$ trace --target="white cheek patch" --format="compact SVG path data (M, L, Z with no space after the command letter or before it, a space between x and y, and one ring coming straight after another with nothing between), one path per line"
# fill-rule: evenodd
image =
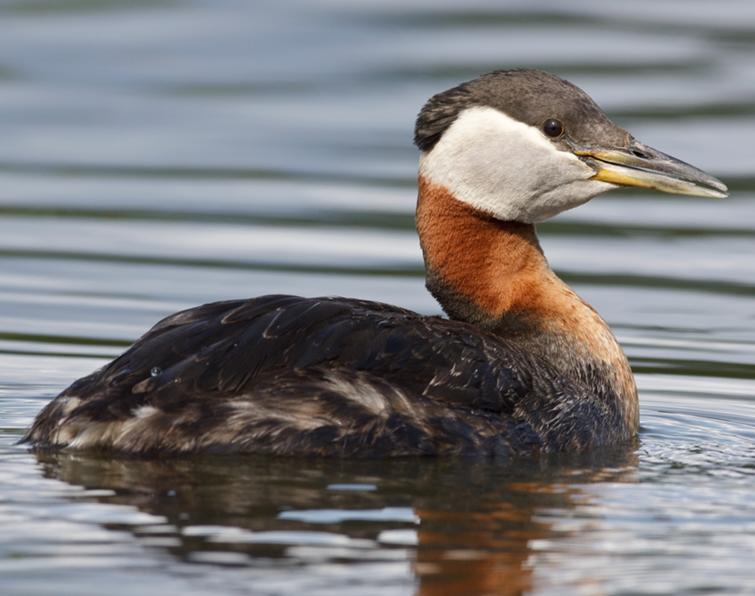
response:
M595 195L615 187L610 184L593 180L594 171L570 152L560 150L538 129L514 119L490 107L473 107L462 112L429 153L423 153L420 159L420 174L431 183L443 186L458 199L503 220L533 223L546 219L562 211L584 203Z

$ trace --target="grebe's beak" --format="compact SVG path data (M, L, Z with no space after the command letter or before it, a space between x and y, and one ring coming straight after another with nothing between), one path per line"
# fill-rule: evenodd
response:
M634 140L629 148L573 147L574 154L595 170L594 179L622 186L649 188L669 193L714 198L725 198L728 194L728 187L719 180L684 162Z

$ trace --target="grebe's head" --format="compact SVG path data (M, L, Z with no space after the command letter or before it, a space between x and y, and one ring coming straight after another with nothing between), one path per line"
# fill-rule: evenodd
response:
M456 198L498 219L531 223L539 222L587 201L596 195L617 186L645 187L671 193L721 198L726 196L727 188L720 181L689 165L641 143L626 131L612 122L587 94L567 81L538 70L509 70L490 73L433 96L421 110L415 127L415 142L421 151L420 174L426 182L444 187Z

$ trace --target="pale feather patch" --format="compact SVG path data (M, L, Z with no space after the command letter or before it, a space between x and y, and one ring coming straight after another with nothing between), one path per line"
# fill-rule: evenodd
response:
M67 397L61 411L63 416L66 416L72 413L81 403L81 399L77 397ZM58 424L62 423L63 417L58 422Z
M56 424L57 428L50 439L52 444L65 446L69 445L72 440L74 440L78 432L78 428L73 426L68 418L60 418Z
M326 425L328 421L323 418L321 407L315 402L309 402L304 400L298 404L296 408L289 411L283 412L276 408L269 408L254 400L242 399L228 402L231 413L226 421L226 427L233 433L240 432L252 422L262 420L280 422L280 426L276 429L271 430L267 428L263 429L258 433L252 433L255 437L265 433L275 434L287 428L295 428L299 431L310 431Z
M430 182L444 187L458 199L501 220L536 223L584 203L596 195L616 186L593 180L594 171L569 151L562 151L537 128L521 122L493 108L477 106L464 110L447 130L431 151L420 157L420 174Z
M67 442L67 446L74 449L83 449L111 445L115 442L117 438L123 431L123 422L98 422L88 421L84 428L79 428L71 440Z
M144 419L159 413L160 411L156 407L149 405L145 405L137 408L133 410L133 414L135 418L140 419Z
M346 398L357 403L375 415L387 415L389 404L385 396L370 382L359 378L352 378L346 379L336 375L329 375L328 380L329 388Z

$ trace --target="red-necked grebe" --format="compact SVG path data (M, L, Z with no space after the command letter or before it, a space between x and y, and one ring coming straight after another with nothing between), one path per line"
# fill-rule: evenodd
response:
M639 142L617 125L581 90L560 78L533 69L492 72L432 97L420 111L414 139L421 152L416 220L426 266L427 286L451 319L421 315L395 306L345 298L306 298L276 295L204 305L169 316L157 324L116 360L67 388L40 412L25 439L36 448L96 449L147 455L170 453L219 452L354 456L396 456L426 454L478 454L505 457L525 453L576 450L629 441L639 429L637 392L629 364L605 321L552 272L538 243L534 225L616 186L646 187L673 193L723 198L728 190L719 180Z

